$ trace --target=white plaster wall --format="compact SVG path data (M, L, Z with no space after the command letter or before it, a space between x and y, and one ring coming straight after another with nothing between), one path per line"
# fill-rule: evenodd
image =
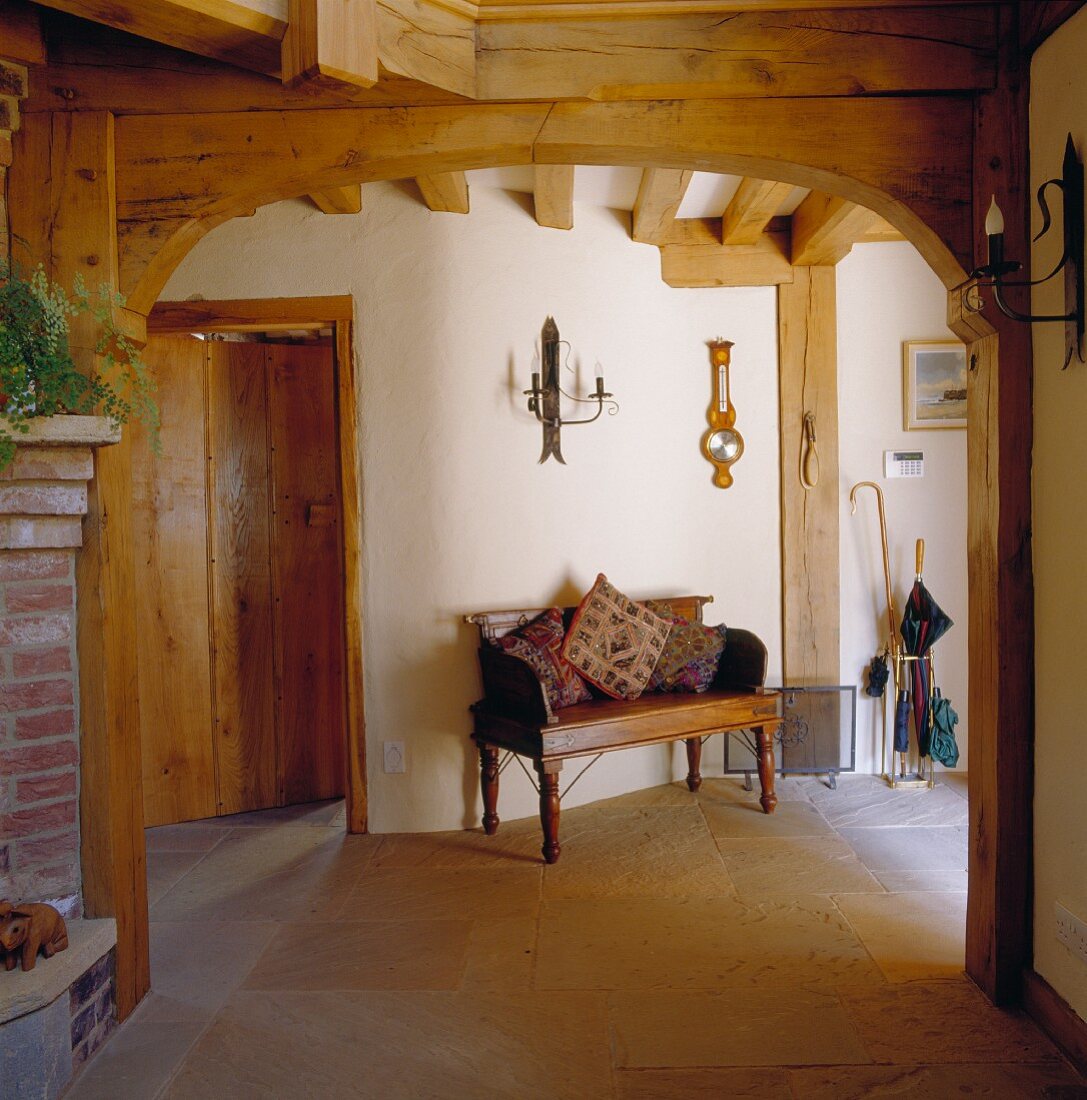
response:
M1063 325L1033 325L1034 359L1033 541L1035 586L1036 696L1034 836L1034 967L1082 1018L1087 1018L1087 965L1055 939L1055 902L1087 920L1087 800L1082 795L1087 770L1087 732L1081 684L1087 657L1087 578L1083 549L1087 535L1087 490L1084 477L1083 420L1087 404L1087 367L1077 361L1063 373ZM1066 135L1070 131L1081 156L1087 145L1087 72L1082 61L1087 45L1087 11L1079 11L1036 52L1031 69L1030 145L1032 187L1060 173ZM1035 290L1034 310L1044 313L1064 313L1063 279ZM1035 246L1033 269L1044 274L1059 257L1060 246L1048 239ZM1055 214L1059 231L1063 215Z
M867 684L865 668L888 634L876 495L868 488L859 491L857 515L850 515L849 491L858 481L875 481L885 495L892 584L899 616L913 583L916 538L925 538L924 580L928 589L956 624L935 649L937 681L959 714L960 772L967 768L968 608L966 522L966 431L962 430L903 430L902 347L903 341L955 339L946 326L946 290L913 247L906 243L858 245L837 267L841 506L841 682ZM880 772L883 719L881 703L861 692L858 696L858 771ZM884 479L883 451L920 448L926 457L924 479Z
M770 648L770 677L780 677L780 556L775 293L772 289L676 291L660 282L658 250L629 242L628 215L579 203L573 232L539 229L524 196L475 186L470 217L430 213L404 184L367 184L361 216L325 216L298 202L281 203L225 225L201 242L174 276L163 297L255 297L351 293L356 299L363 458L366 709L372 829L379 832L477 825L480 811L467 708L479 695L475 629L461 622L466 611L575 602L601 570L633 597L696 592L716 596L707 618L757 631ZM564 432L565 465L537 465L542 433L524 403L536 338L548 312L573 348L566 388L590 388L597 358L622 407L619 415ZM735 341L731 391L747 446L732 489L717 490L698 448L711 389L706 341L718 335ZM674 747L654 747L605 757L571 793L567 806L663 782L686 773ZM537 798L520 770L511 766L504 775L499 811L505 820L536 813ZM381 741L401 738L407 745L407 774L383 775ZM720 744L707 750L707 772L720 765Z

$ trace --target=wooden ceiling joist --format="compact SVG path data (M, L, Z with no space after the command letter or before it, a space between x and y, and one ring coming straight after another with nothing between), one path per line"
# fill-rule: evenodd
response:
M281 80L287 86L306 84L337 90L345 86L367 88L373 86L379 78L376 0L342 0L332 3L327 0L288 0L288 22L282 43L281 60Z
M318 209L327 214L356 214L360 212L362 207L362 191L361 184L339 188L335 188L312 193L308 196Z
M769 286L791 283L794 276L788 253L788 233L779 231L764 233L754 244L722 246L717 242L713 219L692 219L692 227L680 232L698 243L666 243L660 247L662 281L674 288ZM679 233L671 239L679 239Z
M797 266L837 265L877 222L878 215L843 198L812 191L795 211L792 218L792 264Z
M469 196L467 180L464 172L450 172L416 177L416 182L419 187L426 204L431 211L467 214L469 210Z
M758 242L770 221L793 189L792 185L747 177L743 179L722 217L721 243L728 245L752 245Z
M661 244L674 220L694 172L684 170L647 168L643 171L638 192L633 209L632 224L632 235L634 240L642 243Z
M535 168L534 196L536 222L542 226L570 230L573 226L574 165L553 165L537 164Z

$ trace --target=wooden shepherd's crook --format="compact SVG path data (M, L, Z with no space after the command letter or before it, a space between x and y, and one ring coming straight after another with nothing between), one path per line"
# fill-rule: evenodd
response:
M856 494L858 489L865 486L871 487L877 495L880 526L889 629L889 646L892 657L898 652L896 629L896 612L894 604L890 579L888 545L883 492L878 485L870 481L863 481L853 486L850 493L851 514L857 514Z

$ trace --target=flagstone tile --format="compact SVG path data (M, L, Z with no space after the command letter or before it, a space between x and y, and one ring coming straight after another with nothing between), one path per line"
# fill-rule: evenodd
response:
M455 989L463 971L471 925L467 920L389 920L291 924L278 925L274 937L243 984L247 990L384 990Z
M347 894L362 873L380 841L372 835L348 836L324 828L279 826L265 829L247 828L234 830L154 905L151 920L194 921L236 920L241 921L285 921L332 916L343 904Z
M152 906L158 901L187 873L204 858L206 853L202 851L167 851L158 850L146 852L148 904Z
M948 871L930 870L928 871L880 871L875 873L876 877L889 892L965 892L968 888L968 874L966 870L954 870Z
M1087 1097L1087 1086L1071 1069L1060 1063L1036 1065L1003 1065L989 1063L982 1064L923 1066L858 1066L788 1070L788 1079L797 1100L866 1100L883 1097L899 1100L929 1100L945 1097L991 1098L995 1100L1037 1100L1041 1097L1060 1098Z
M516 864L542 866L542 837L539 819L534 817L510 822L501 822L497 835L489 837L480 829L428 833L383 835L372 864L374 868L438 867L462 867L478 869Z
M609 995L610 1014L615 1036L616 1067L777 1066L813 1064L862 1063L869 1060L849 1019L834 995L799 989L784 996L780 990L755 988L738 995L728 992L619 992Z
M946 784L948 788L965 800L968 796L968 774L954 770L938 771L937 780L938 785Z
M463 975L458 988L491 991L529 991L532 987L536 958L538 921L525 919L505 919L501 920L477 920L472 923Z
M377 868L367 870L348 894L336 917L340 920L380 920L394 917L404 921L436 919L535 917L538 911L541 885L541 866L516 865L507 868L487 867L479 869L438 867Z
M283 1095L287 1081L304 1097L459 1097L488 1100L546 1096L558 1100L581 1100L612 1095L605 1003L601 994L486 994L478 992L327 992L272 994L246 991L236 994L190 1053L164 1095L175 1100L208 1097L254 1100Z
M686 808L696 803L696 795L690 792L684 780L678 782L651 787L596 801L590 804L593 808L602 809L673 807Z
M873 1062L906 1065L919 1065L949 1063L991 1063L1040 1062L1060 1060L1056 1049L1024 1014L996 1008L967 980L911 982L841 989L840 997Z
M871 895L847 894L834 899L889 981L900 982L928 978L958 977L965 968L966 893L929 893Z
M843 828L838 831L871 871L965 870L967 866L968 829L966 825L950 827L909 827Z
M732 775L720 777L703 777L703 782L695 797L701 802L736 802L749 803L758 806L761 792L757 774L753 766L752 791L745 790L742 777ZM787 801L809 801L811 786L823 784L818 778L805 776L779 776L775 776L775 793L780 803Z
M332 827L341 820L346 825L344 799L336 799L278 807L224 816L216 820L233 827L267 827L278 824L299 827Z
M635 1069L620 1069L616 1075L618 1100L742 1100L747 1097L762 1100L793 1100L793 1093L789 1087L785 1069L770 1067L751 1068Z
M834 830L815 806L805 801L788 801L779 803L773 814L766 815L758 803L736 802L725 803L703 800L700 804L711 834L719 839L755 839L793 837L834 836Z
M150 927L150 959L153 995L141 1008L142 1019L149 1021L208 1021L244 979L271 941L277 926L272 922L204 921L153 922Z
M535 983L537 989L745 989L759 984L781 988L821 982L827 986L884 980L854 931L829 898L798 896L759 901L731 898L701 899L616 899L589 901L545 901L542 907Z
M932 789L891 788L877 776L842 776L836 791L813 786L809 791L812 802L835 828L887 826L965 826L967 822L967 807L964 801L943 783Z
M846 843L836 836L765 840L718 840L718 845L730 876L739 894L746 897L762 897L778 894L830 894L850 892L884 892L883 888Z
M231 830L229 826L219 824L215 822L199 821L153 827L145 830L145 843L147 852L208 852L229 834Z
M560 861L544 869L543 896L548 899L710 897L731 895L734 891L697 804L681 808L580 809L563 816L560 834L563 849Z

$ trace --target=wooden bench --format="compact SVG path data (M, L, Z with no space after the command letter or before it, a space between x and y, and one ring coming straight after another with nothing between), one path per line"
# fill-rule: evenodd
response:
M499 754L503 750L531 759L538 777L544 860L551 865L559 859L559 775L566 759L683 739L686 743L689 789L696 792L701 784L700 763L702 742L710 734L753 730L757 739L762 808L768 815L775 809L773 735L780 723L780 693L764 690L768 652L759 638L745 630L730 628L716 678L710 689L703 694L647 692L633 702L595 696L591 701L552 711L544 687L528 664L489 643L542 615L546 608L468 614L465 620L478 626L481 635L480 660L485 698L473 705L474 725L473 739L479 748L484 809L482 824L488 836L498 830ZM701 623L702 609L713 597L688 596L666 598L677 614ZM576 608L563 611L567 628Z

